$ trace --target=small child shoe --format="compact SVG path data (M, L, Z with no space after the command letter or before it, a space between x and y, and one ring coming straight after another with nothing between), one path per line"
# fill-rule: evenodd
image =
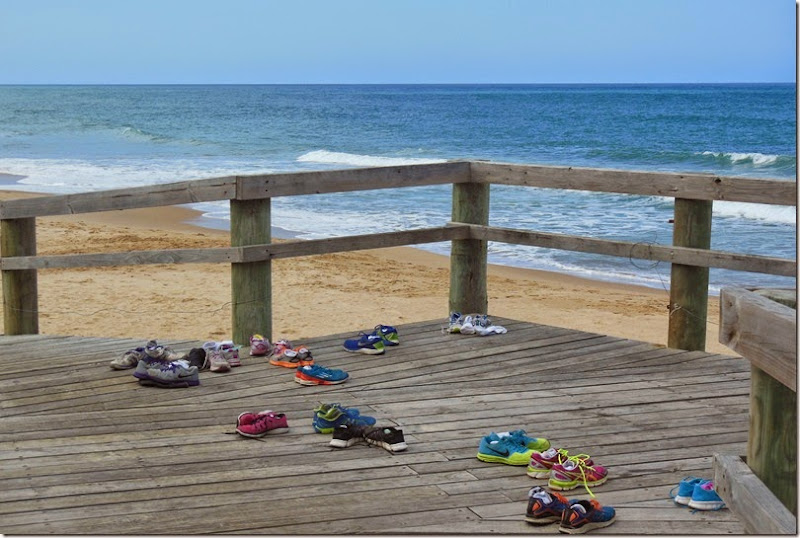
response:
M266 356L270 354L272 350L272 347L268 339L259 334L255 334L250 337L250 356Z

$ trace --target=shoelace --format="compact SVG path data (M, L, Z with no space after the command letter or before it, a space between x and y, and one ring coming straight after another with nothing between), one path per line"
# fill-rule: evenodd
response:
M594 470L594 467L589 465L588 466L586 462L590 459L590 456L586 454L579 454L567 457L567 461L574 461L581 473L581 477L583 482L584 487L589 494L594 499L595 496L588 486L588 481L586 477L586 469ZM558 451L561 452L561 449Z

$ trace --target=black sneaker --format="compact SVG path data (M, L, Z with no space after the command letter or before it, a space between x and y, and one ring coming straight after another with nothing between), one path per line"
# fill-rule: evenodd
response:
M200 370L205 370L210 367L206 352L206 350L202 348L193 348L184 356L180 358L185 360L192 366L196 366Z
M355 444L363 439L364 430L366 426L355 424L341 424L334 427L333 432L333 436L329 445L337 448L346 448Z
M405 450L408 447L404 440L402 430L394 427L382 427L373 426L364 428L363 437L367 443L380 446L391 452L396 452Z

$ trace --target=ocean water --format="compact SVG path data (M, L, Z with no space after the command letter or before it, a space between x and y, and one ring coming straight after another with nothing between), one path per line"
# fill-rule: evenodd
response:
M22 176L7 188L53 193L71 193L229 175L437 162L452 159L483 159L504 162L719 174L796 181L795 84L602 85L465 85L69 86L0 86L0 174ZM497 186L491 188L491 225L650 243L671 244L673 201L667 198ZM298 238L316 238L442 225L450 218L450 186L280 198L273 200L273 224ZM715 201L712 249L796 259L796 208ZM562 272L590 278L665 288L669 286L669 264L501 244L490 242L490 262ZM727 285L795 286L795 279L712 269L711 291ZM195 204L204 215L200 223L214 227L228 226L228 202ZM419 247L446 254L450 245L442 243Z

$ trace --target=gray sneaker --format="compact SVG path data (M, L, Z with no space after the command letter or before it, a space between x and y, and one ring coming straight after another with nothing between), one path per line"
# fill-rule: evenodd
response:
M181 387L196 386L200 384L198 368L195 366L186 367L177 362L173 362L166 366L152 367L147 370L148 377L145 381L151 381L155 383L159 386L170 387Z
M134 377L140 379L149 379L148 369L157 368L169 366L169 362L164 360L154 359L145 355L145 357L138 361L135 371L133 373Z
M158 344L156 340L149 340L145 346L145 354L152 359L170 361L178 358L176 353L170 348L164 345Z
M129 350L124 353L122 357L117 357L110 362L110 367L116 370L120 370L133 368L137 366L138 362L146 357L145 348L143 347L138 347Z

